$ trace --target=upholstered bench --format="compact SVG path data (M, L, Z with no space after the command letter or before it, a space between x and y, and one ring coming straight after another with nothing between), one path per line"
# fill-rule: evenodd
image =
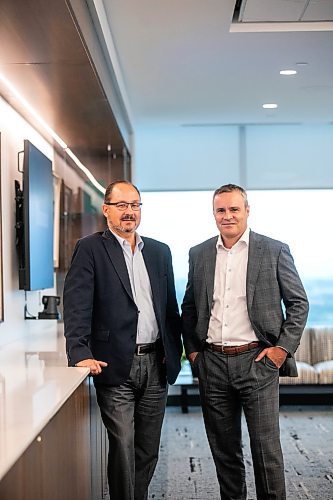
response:
M280 384L298 385L301 384L333 384L333 328L327 328L319 327L317 328L306 328L303 333L300 344L295 354L299 377L280 377Z
M318 376L318 384L333 384L333 328L316 328L311 331L312 350L311 348L312 358L312 364Z

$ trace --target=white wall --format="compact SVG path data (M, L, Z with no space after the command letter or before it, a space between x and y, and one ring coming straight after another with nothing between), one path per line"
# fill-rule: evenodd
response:
M295 125L271 125L261 126L188 127L171 128L163 127L138 128L135 139L134 180L141 190L210 190L229 182L240 184L249 189L333 188L333 125L315 125L311 126Z
M133 167L134 180L141 190L209 190L214 186L229 182L240 183L241 175L239 168L239 131L237 127L208 128L181 127L175 128L150 127L137 129L135 140L134 169Z
M326 188L333 187L333 126L296 126L291 125L287 126L256 126L246 127L246 153L248 189L255 189Z
M24 291L19 290L18 279L18 267L15 244L15 199L14 180L18 180L22 186L22 174L18 172L18 152L23 150L24 139L28 139L49 158L53 161L53 151L51 146L19 115L0 97L0 121L1 143L1 204L3 256L4 322L0 324L0 347L23 336L32 328L41 330L43 322L28 322L24 320ZM40 298L40 292L28 292L28 303L32 313L43 308L39 306ZM42 292L49 295L55 295L55 288Z
M56 328L56 321L45 320L31 321L24 319L25 291L19 290L18 275L18 264L15 243L15 199L14 180L19 180L22 187L22 175L18 170L18 152L23 150L24 144L26 138L45 154L53 163L53 170L55 174L65 180L66 185L71 188L74 194L80 186L91 195L92 203L100 205L101 201L95 190L91 188L84 177L80 177L77 172L67 165L66 160L55 153L51 145L0 97L1 166L1 203L3 262L4 316L4 322L0 323L0 348L5 345L31 334L50 330L51 322ZM41 302L42 295L57 295L56 288L40 291L26 292L29 312L35 316L44 308ZM54 282L56 287L56 278Z

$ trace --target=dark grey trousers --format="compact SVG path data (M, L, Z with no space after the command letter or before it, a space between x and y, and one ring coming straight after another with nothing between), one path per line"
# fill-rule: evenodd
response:
M161 430L165 409L167 394L167 388L165 367L159 353L153 352L141 356L135 355L128 380L120 386L98 386L96 383L97 399L101 412L102 419L107 429L109 440L108 478L111 500L147 500L148 487L154 472L158 457Z
M283 459L280 442L279 419L279 395L278 382L279 372L276 366L266 357L258 362L254 361L261 349L259 348L234 356L226 355L208 350L198 354L194 363L199 375L199 385L206 431L216 468L222 500L245 500L247 496L242 448L241 415L243 409L248 427L258 500L286 500Z

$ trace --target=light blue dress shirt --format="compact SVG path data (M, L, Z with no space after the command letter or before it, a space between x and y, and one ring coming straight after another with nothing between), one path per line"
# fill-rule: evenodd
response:
M121 246L124 256L128 272L133 297L139 311L136 343L141 344L154 343L158 337L158 327L154 310L153 305L151 285L145 263L143 258L142 251L144 244L139 234L136 233L136 243L134 253L132 251L130 243L125 239L111 231Z

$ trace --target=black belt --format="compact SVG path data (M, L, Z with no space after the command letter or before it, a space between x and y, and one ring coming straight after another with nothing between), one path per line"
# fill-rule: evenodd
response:
M225 346L213 344L207 344L207 348L213 351L214 352L222 353L228 355L234 356L242 353L256 348L259 346L259 342L255 341L254 341L250 343L237 346Z
M135 350L135 354L140 355L138 356L143 355L148 353L153 352L157 350L157 341L153 343L143 344L137 344Z

